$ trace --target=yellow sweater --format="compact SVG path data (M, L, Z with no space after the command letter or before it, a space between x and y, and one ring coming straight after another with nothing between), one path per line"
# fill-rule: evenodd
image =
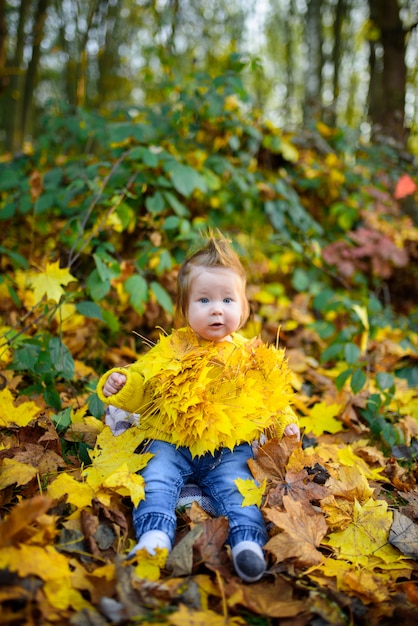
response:
M167 336L161 336L158 343L148 352L127 368L113 368L99 379L97 393L104 402L141 415L139 427L148 439L158 439L189 448L193 456L198 456L222 447L232 448L240 443L257 439L265 430L280 438L287 424L298 422L290 405L293 394L290 383L290 372L282 350L265 344L258 338L248 341L239 334L233 333L232 342L202 342L190 328L182 328ZM103 396L103 388L107 379L112 372L121 372L127 377L126 384L118 393L108 397Z

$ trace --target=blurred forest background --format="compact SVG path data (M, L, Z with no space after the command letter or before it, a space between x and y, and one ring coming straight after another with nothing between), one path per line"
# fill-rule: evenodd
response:
M418 623L417 577L418 509L418 319L416 298L418 277L418 0L0 0L0 583L0 624L162 623L183 624L277 624L385 625ZM145 569L128 568L119 561L132 540L131 505L140 496L135 436L129 431L116 440L103 425L104 407L95 393L98 376L111 366L129 364L175 322L173 305L178 266L208 227L219 228L229 236L246 263L252 318L243 332L286 347L295 395L294 404L304 435L301 447L273 441L252 472L267 485L262 509L270 523L269 575L255 587L244 586L234 575L214 520L204 519L197 511L179 517L182 533L191 528L170 575L161 562L148 563Z
M243 77L252 104L262 117L289 129L303 125L307 127L318 121L349 128L367 138L379 132L403 140L411 131L415 134L418 115L417 74L418 43L417 24L418 8L416 0L213 0L206 3L193 0L22 0L0 1L0 139L7 150L18 151L26 138L36 137L40 129L40 118L47 108L64 103L71 108L84 107L105 115L121 109L158 103L171 81L183 85L196 73L205 71L213 75L222 73L231 54L237 54L247 63ZM175 91L170 92L170 101L175 104Z

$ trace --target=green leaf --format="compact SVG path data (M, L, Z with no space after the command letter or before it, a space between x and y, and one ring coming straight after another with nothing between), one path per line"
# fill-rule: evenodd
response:
M181 203L174 194L167 191L163 192L163 194L167 202L179 217L186 217L190 215L190 213L186 206Z
M316 331L321 339L326 339L332 336L335 332L335 325L330 322L323 320L322 321L314 322L309 327Z
M179 228L180 222L181 221L179 217L172 215L165 220L163 226L162 225L163 230L175 230Z
M148 302L148 285L146 281L141 275L137 274L128 278L124 283L124 288L126 292L130 295L130 301L134 309L140 314L144 313L145 307L145 303Z
M16 370L28 370L33 371L39 357L40 351L40 347L31 344L27 344L20 348L14 353L12 368Z
M76 304L76 310L82 315L87 318L103 320L102 312L100 307L94 302L90 301L83 301Z
M66 430L71 424L71 407L67 407L67 408L57 414L51 414L51 418L59 434L60 433Z
M344 345L344 355L345 359L349 365L353 365L359 361L361 354L361 350L356 344L349 342Z
M379 372L376 376L376 380L378 387L382 390L389 389L393 387L395 383L394 377L392 374L385 372Z
M39 215L40 214L44 213L50 209L54 208L56 205L56 191L47 191L40 196L37 201L35 205L35 214Z
M351 386L353 393L357 394L361 391L366 383L367 379L365 374L362 369L357 369L354 373L351 380Z
M320 359L321 363L323 363L329 360L332 360L340 356L343 350L343 345L345 344L338 343L334 343L336 344L332 344L325 349L322 353Z
M28 263L27 259L20 254L14 251L8 249L2 246L0 246L0 254L6 255L16 264L14 265L20 266L26 269L29 267L29 263Z
M350 369L345 370L338 375L335 380L335 384L339 392L342 388L343 388L345 383L351 375L353 370L351 369L353 368L348 368Z
M377 413L380 409L382 405L382 398L380 394L374 393L376 394L371 394L367 400L366 406L367 405L368 410L373 413Z
M104 322L105 322L109 329L113 332L119 332L120 328L119 320L118 319L115 315L115 314L108 310L103 310L102 313Z
M180 164L172 161L167 164L166 168L171 178L174 188L181 194L186 197L189 197L196 188L205 193L207 190L207 185L205 179L195 170L191 166Z
M159 162L159 160L158 155L147 148L144 148L142 157L145 165L146 165L151 168L157 167Z
M87 402L89 410L92 415L97 418L101 418L105 411L105 405L99 398L95 392L88 398Z
M164 310L170 314L174 313L173 303L171 297L167 291L158 283L155 281L151 281L150 288L157 301Z
M94 269L88 277L86 283L86 289L87 291L95 301L100 301L109 293L111 285L109 279L102 280L97 269Z
M47 404L55 409L60 410L62 406L61 400L59 395L57 391L53 385L49 384L44 392L44 399Z
M97 271L102 282L104 282L112 278L112 273L108 267L102 260L98 254L94 254L93 256L97 270Z
M309 276L307 272L299 268L294 271L292 279L292 285L298 292L302 292L307 290L311 281Z
M151 214L156 215L162 212L165 207L165 203L164 198L161 192L157 191L153 196L148 196L145 201L146 208Z
M70 380L74 377L75 367L73 358L67 347L63 344L59 338L52 338L49 343L49 352L51 361L57 373L60 373L65 380Z

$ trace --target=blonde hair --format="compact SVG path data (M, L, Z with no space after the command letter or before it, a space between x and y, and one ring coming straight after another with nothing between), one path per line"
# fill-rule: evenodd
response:
M229 269L237 274L241 280L242 286L242 316L240 327L242 327L248 319L250 312L250 307L246 295L246 274L240 259L231 246L231 242L219 232L215 235L211 233L207 236L206 244L202 247L194 252L185 260L180 268L177 280L176 312L183 321L187 322L187 314L189 302L189 296L192 279L192 271L198 267L209 268L214 268L219 267Z

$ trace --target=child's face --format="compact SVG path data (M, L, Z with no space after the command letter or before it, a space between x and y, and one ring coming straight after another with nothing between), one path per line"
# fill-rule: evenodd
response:
M188 305L187 318L188 323L198 336L206 340L218 342L219 341L231 340L231 334L239 328L242 319L244 294L242 280L235 272L227 268L219 267L208 268L202 267L195 267L192 274Z

